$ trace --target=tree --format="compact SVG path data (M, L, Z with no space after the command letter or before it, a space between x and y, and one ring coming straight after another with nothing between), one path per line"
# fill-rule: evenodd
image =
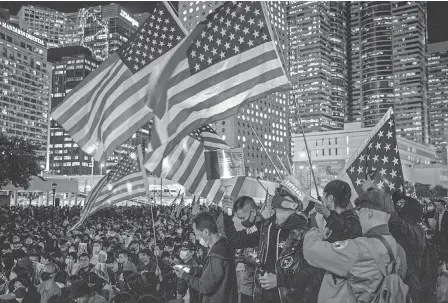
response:
M447 197L448 195L448 189L440 185L437 185L433 187L432 191L434 196L437 197Z
M10 183L17 187L22 187L26 190L29 186L29 181L32 176L40 177L39 175L41 171L40 162L44 161L45 157L41 155L39 155L40 145L20 137L8 136L0 132L0 189Z
M428 184L424 184L416 182L414 187L416 195L421 198L431 198L433 194L430 188L432 187Z

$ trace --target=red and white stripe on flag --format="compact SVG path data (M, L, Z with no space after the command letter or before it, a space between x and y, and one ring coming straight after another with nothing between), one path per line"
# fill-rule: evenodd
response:
M66 96L63 102L52 111L51 115L70 135L83 151L93 156L97 160L106 158L119 146L128 140L138 130L151 120L153 116L151 109L146 106L148 89L150 85L148 78L154 71L164 54L176 46L185 36L186 32L169 6L163 2L159 2L149 17L131 38L115 53L110 56L97 69L92 72Z
M159 159L164 158L172 152L183 138L199 127L234 115L243 103L255 100L275 91L289 89L291 85L285 72L275 45L264 3L257 1L252 2L227 2L213 12L202 22L177 46L164 55L156 72L151 74L148 106L154 111L155 116L149 148L156 156L146 161L146 166L149 171L154 171L159 164Z

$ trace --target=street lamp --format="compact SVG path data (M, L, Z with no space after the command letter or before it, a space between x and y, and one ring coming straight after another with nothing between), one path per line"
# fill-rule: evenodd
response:
M57 184L55 183L52 184L53 199L53 208L55 205L55 193Z

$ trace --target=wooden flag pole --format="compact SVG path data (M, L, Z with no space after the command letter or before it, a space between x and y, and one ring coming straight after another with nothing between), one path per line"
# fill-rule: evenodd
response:
M251 124L251 123L248 122L248 124L250 127L252 131L256 137L262 148L266 154L269 160L273 166L277 174L281 181L282 179L283 181L283 176L282 176L273 162L270 156L264 146L260 139L253 128Z

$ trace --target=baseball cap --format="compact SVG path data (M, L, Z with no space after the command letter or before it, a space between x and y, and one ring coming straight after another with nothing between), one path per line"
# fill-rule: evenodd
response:
M382 191L375 189L371 189L366 192L356 199L356 206L360 208L366 208L381 211L390 214L395 211L393 203L391 197L387 194Z

